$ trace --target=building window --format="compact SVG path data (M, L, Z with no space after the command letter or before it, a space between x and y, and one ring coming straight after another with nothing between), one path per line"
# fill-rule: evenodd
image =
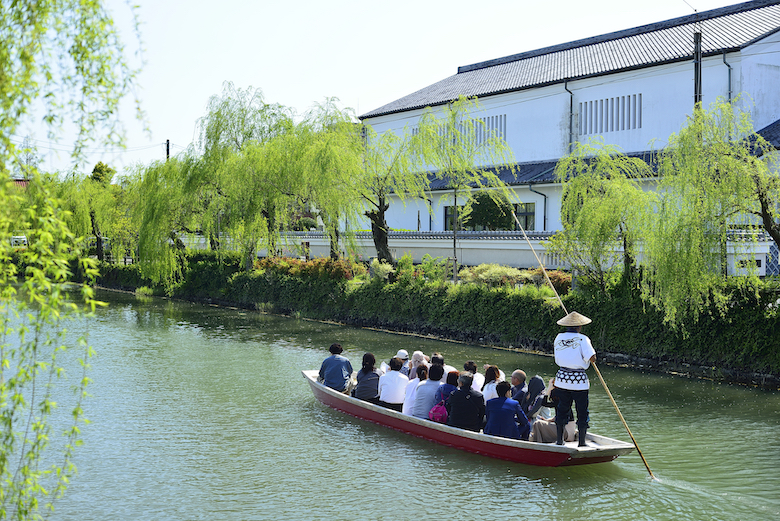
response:
M524 230L529 231L535 230L535 203L522 203L515 205L515 213L520 223ZM517 228L517 223L515 223L515 227Z
M452 231L455 215L455 206L444 206L444 227L445 231ZM462 221L461 222L457 229L460 231L464 229ZM462 215L463 207L459 205L459 215Z
M642 129L642 94L640 93L583 102L579 103L579 135L599 134L638 129Z
M514 205L515 214L523 229L527 231L535 231L535 203L521 203ZM454 206L444 206L444 227L445 231L452 231L454 219ZM459 215L461 219L458 231L483 231L487 229L483 226L469 223L464 224L462 218L463 206L459 206ZM515 231L519 230L517 223L513 221L509 229Z
M492 136L494 136L502 140L506 141L506 132L507 116L505 114L476 119L478 123L475 129L477 145L480 145Z

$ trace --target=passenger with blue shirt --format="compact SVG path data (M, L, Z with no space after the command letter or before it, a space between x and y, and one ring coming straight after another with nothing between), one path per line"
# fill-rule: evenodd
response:
M341 392L346 392L348 389L353 369L349 360L341 354L343 350L342 346L337 343L333 343L329 349L331 355L323 361L319 373L319 380L326 386Z

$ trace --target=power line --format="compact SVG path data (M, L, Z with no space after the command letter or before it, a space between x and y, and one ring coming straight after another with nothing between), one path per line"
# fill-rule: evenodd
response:
M123 153L134 152L152 149L167 144L164 142L161 143L131 147L115 147L93 148L82 149L85 154L113 153ZM22 145L26 140L46 149L63 152L71 152L72 148L67 147L56 142L29 138L16 135L11 135L11 141L18 145ZM187 147L172 143L170 145L186 151Z

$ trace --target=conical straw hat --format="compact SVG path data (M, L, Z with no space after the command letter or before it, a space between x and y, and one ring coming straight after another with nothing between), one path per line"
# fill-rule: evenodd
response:
M563 318L557 321L557 324L563 326L580 326L588 324L592 322L592 320L585 316L573 311Z

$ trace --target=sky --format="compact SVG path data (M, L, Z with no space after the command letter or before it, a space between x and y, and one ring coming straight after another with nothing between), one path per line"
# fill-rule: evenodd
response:
M220 94L224 82L231 81L238 89L261 88L266 103L278 103L292 108L300 115L331 96L340 99L340 105L361 115L456 73L461 66L682 16L738 3L714 0L560 0L541 2L513 0L395 0L389 3L366 0L137 0L142 41L140 45L130 29L131 12L124 0L106 0L131 54L142 48L145 63L137 81L141 105L146 114L148 132L133 116L133 105L129 100L120 112L126 131L126 150L110 149L93 143L81 171L90 173L94 164L101 160L121 172L165 158L165 141L170 140L172 156L180 153L194 140L197 120L205 115L209 97ZM48 140L44 125L32 117L15 133L16 143L29 135L42 161L40 167L48 172L72 169L69 154L75 135L64 128L57 143Z

